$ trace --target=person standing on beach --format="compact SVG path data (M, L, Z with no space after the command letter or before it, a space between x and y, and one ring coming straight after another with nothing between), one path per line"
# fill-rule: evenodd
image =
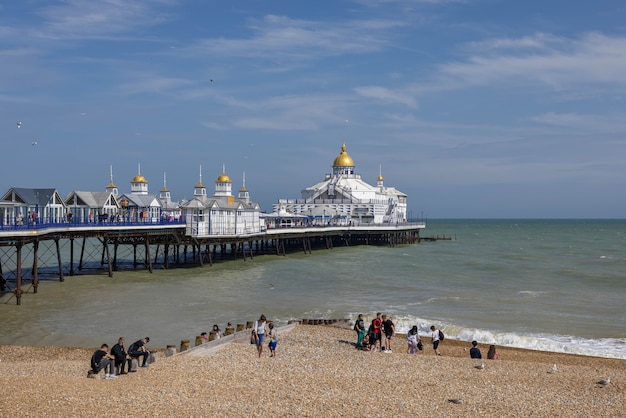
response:
M392 321L392 317L384 315L382 317L383 321L382 326L383 324L383 329L385 336L385 352L392 353L392 338L395 333L395 326Z
M355 321L355 325L354 329L357 334L357 338L356 347L358 349L362 348L362 344L363 340L366 334L366 330L364 325L363 314L359 314L357 320Z
M431 332L433 348L435 355L440 356L441 354L438 348L440 341L439 335L439 331L433 324L430 328Z
M470 357L473 359L482 359L481 351L480 350L477 346L477 341L473 340L475 341L472 341L472 347L470 350Z
M253 331L259 359L261 357L263 349L263 344L265 339L266 331L266 326L267 324L265 315L262 314L258 320L254 324Z
M370 337L370 343L373 348L372 351L381 351L381 334L382 320L381 315L382 315L379 311L376 316L372 321L372 337Z

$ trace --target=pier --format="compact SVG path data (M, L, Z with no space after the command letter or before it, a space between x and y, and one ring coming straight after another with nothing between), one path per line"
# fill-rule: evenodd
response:
M421 242L419 233L425 226L425 222L409 222L393 224L315 225L269 228L249 234L202 236L191 236L186 234L185 220L154 222L103 222L74 224L70 223L43 223L0 228L0 294L11 294L10 299L15 298L17 306L21 304L23 295L30 292L37 293L40 280L44 277L63 282L66 276L72 276L87 270L105 272L110 278L115 271L126 268L144 268L151 272L156 267L166 269L187 266L209 266L216 262L231 260L252 260L255 256L272 254L282 256L301 251L305 254L311 254L313 250L331 249L337 246L376 245L397 246Z

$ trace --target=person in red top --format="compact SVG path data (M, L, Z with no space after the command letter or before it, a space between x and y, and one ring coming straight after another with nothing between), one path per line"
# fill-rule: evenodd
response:
M372 325L373 331L372 335L374 340L370 342L373 348L372 351L381 351L381 341L382 313L378 312L376 318L372 320Z

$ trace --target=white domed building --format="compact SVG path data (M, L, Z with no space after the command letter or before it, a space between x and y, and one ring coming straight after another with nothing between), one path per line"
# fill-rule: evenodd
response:
M301 191L302 199L281 199L272 207L275 213L288 215L307 216L312 222L325 224L330 223L343 225L382 224L394 224L406 222L407 206L407 195L392 187L388 187L384 185L382 174L379 173L376 186L366 183L355 171L355 165L353 159L346 151L347 147L343 143L340 154L334 159L332 166L332 173L326 174L324 180Z

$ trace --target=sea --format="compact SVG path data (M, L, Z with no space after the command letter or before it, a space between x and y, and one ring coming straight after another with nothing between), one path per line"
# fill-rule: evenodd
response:
M149 336L153 346L179 345L185 338L193 343L196 336L218 324L223 330L228 322L234 325L255 320L262 314L280 325L299 319L355 319L360 312L370 321L378 311L391 316L399 332L405 332L416 324L421 335L428 335L431 324L442 329L447 338L497 345L611 358L626 359L626 220L522 219L429 219L421 237L438 236L452 239L397 246L355 246L290 253L285 256L269 255L216 263L211 266L171 269L116 271L112 277L100 272L66 277L64 282L43 280L37 294L25 294L19 307L10 294L0 297L0 344L96 347L105 342L112 344L122 335L131 340Z

